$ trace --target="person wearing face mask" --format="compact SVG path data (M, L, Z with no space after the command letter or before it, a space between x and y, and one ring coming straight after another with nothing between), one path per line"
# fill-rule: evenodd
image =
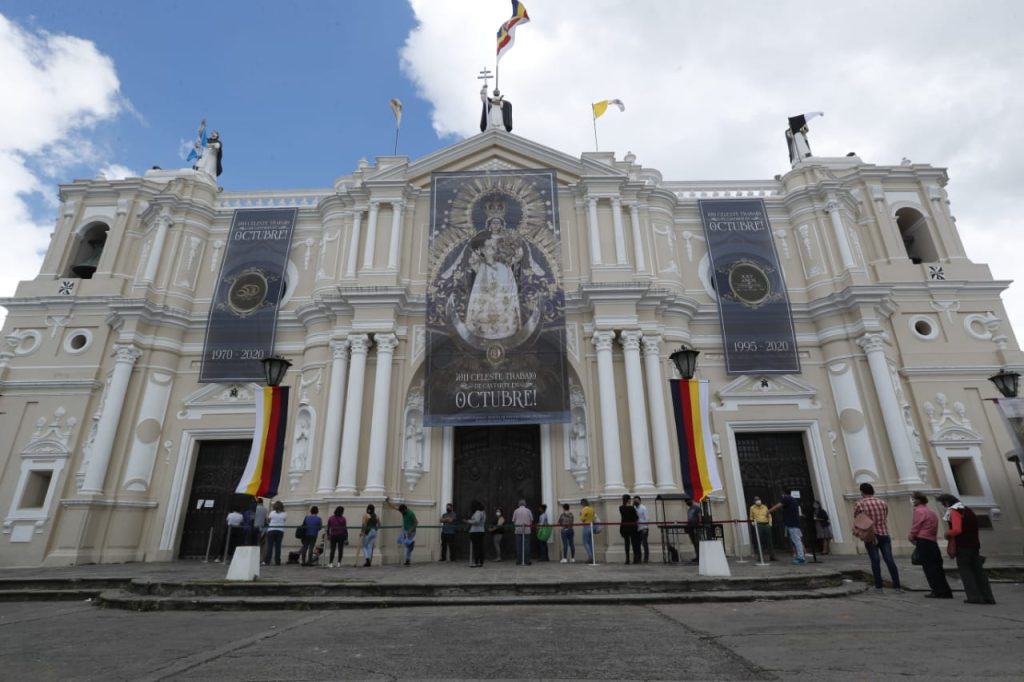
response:
M495 511L495 521L491 528L492 542L496 553L495 561L502 562L502 546L505 529L504 527L506 520L503 514L503 510L499 506Z
M753 502L749 509L748 517L753 525L751 531L751 544L756 549L760 544L761 561L763 562L766 552L772 562L776 560L772 538L772 517L768 507L762 501L759 497L754 497Z
M638 528L640 540L640 546L643 557L643 563L649 563L649 546L648 542L649 528L648 522L649 518L648 511L645 505L643 505L639 495L633 497L633 505L637 511L638 519Z
M454 545L456 534L456 528L457 516L454 511L452 503L448 503L444 514L440 518L441 526L441 554L440 561L444 562L445 560L455 561L455 555Z
M938 515L929 508L927 496L920 492L914 492L911 496L913 508L912 526L908 534L908 540L916 546L914 551L922 568L931 591L924 596L929 598L952 599L953 593L943 570L943 559L937 543Z

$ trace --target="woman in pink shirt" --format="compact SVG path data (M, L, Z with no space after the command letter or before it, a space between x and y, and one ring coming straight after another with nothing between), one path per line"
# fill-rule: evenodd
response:
M915 545L915 550L931 590L925 597L947 599L953 597L952 592L944 573L942 556L937 543L938 518L936 513L927 506L928 498L923 493L915 492L911 495L913 507L912 526L908 535L909 541Z

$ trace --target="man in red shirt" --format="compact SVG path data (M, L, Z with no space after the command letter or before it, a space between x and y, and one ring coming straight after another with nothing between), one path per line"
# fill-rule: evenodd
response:
M902 592L898 570L892 552L891 536L887 527L888 507L886 502L874 496L875 491L871 483L862 483L859 488L863 498L856 503L854 510L854 517L863 513L874 522L875 542L865 542L871 565L875 588L875 592L881 593L883 585L881 571L881 561L884 560L892 580L892 585L896 592Z

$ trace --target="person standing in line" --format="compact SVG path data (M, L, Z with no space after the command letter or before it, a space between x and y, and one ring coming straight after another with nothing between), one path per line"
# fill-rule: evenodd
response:
M411 566L411 558L415 545L415 540L418 523L416 515L405 504L395 505L391 502L389 497L386 497L385 502L390 508L397 511L401 514L403 530L398 542L404 547L404 566Z
M771 530L772 526L772 516L767 505L763 504L761 497L755 497L748 513L748 517L753 524L751 535L751 542L754 548L760 546L761 558L762 562L767 553L771 562L776 560Z
M537 521L537 546L538 560L546 562L550 561L548 543L550 541L551 533L550 520L546 504L541 504L539 508L539 513Z
M264 539L267 523L267 509L262 498L256 496L253 518L252 536L250 540L250 545L259 545L261 557L265 543Z
M634 564L640 563L640 545L638 527L638 513L632 502L630 494L622 494L622 503L619 508L620 518L620 535L623 539L625 547L625 564L629 566L630 562L631 549Z
M445 513L441 515L440 519L441 527L441 553L439 561L442 562L448 560L455 562L455 553L454 546L456 534L456 530L457 516L453 509L453 503L447 503Z
M692 498L685 498L684 501L687 507L687 531L694 549L695 556L690 563L699 563L699 552L700 548L699 543L699 534L703 521L701 508L699 504L695 504Z
M643 555L643 563L649 563L649 517L647 508L642 503L640 495L636 495L633 499L633 504L637 511L638 519L638 530L640 545Z
M892 548L891 537L887 526L888 506L886 502L874 496L875 491L871 484L864 482L859 487L862 497L854 506L854 517L864 513L873 523L873 530L875 537L875 542L865 542L871 565L874 582L875 591L881 593L883 588L881 569L881 561L885 562L892 580L893 589L897 592L902 592L898 570L892 554Z
M792 494L783 493L779 502L768 509L770 513L782 508L783 516L783 522L786 532L791 544L794 556L792 563L797 565L806 563L800 524L800 508L797 500Z
M226 551L224 558L225 561L230 561L233 557L236 547L242 543L244 536L244 529L243 527L244 517L237 506L232 508L231 512L226 516L226 521L228 537Z
M338 558L336 566L340 568L343 556L344 545L347 543L348 537L347 521L344 516L344 507L337 506L332 516L328 518L327 525L327 536L329 541L330 547L328 566L332 568L335 567L334 558L336 548Z
M300 553L300 564L304 566L309 566L313 565L313 554L317 538L323 525L322 519L318 515L319 510L317 506L312 506L309 513L304 518L302 524L303 529L302 546Z
M581 501L580 523L583 524L582 536L584 548L588 555L588 563L593 563L595 558L593 539L593 525L595 518L595 513L588 500L584 497Z
M830 542L833 537L829 515L821 505L818 500L814 500L812 504L812 520L814 524L816 539L821 542L821 554L826 555L830 554Z
M949 527L945 536L952 548L966 596L965 603L974 604L996 604L986 573L983 567L983 558L980 554L980 543L977 518L974 512L953 495L947 494L939 494L936 499L947 509L944 517Z
M908 540L913 543L927 581L931 590L925 597L946 599L954 596L945 576L942 556L937 543L938 517L927 505L928 497L919 491L911 494L913 509L912 525L908 535Z
M531 559L530 542L532 534L532 527L534 520L533 514L526 505L526 501L520 498L517 508L513 513L512 520L514 527L516 550L516 565L531 565Z
M469 524L469 533L471 553L471 567L482 567L484 560L484 540L486 520L486 516L483 504L477 500L471 501L471 517L465 521Z
M505 530L505 524L506 520L500 507L497 507L495 511L495 521L491 528L491 533L492 543L496 554L495 561L502 562L502 543Z
M561 559L560 563L575 563L574 525L574 516L567 502L562 505L563 510L558 520L560 528L561 542L562 546L561 551Z
M265 535L266 539L266 551L263 564L269 566L273 557L275 565L281 566L281 550L284 532L287 521L287 516L282 501L275 501L272 506L272 510L269 515L268 527Z
M371 563L374 546L380 524L373 504L368 504L360 525L360 537L364 559L363 567L370 567Z

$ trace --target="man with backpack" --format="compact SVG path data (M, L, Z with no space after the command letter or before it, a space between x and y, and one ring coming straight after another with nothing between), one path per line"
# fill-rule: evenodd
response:
M864 542L870 560L876 593L881 593L883 588L881 569L881 561L884 560L890 574L893 588L897 592L902 592L898 570L893 557L891 538L887 527L888 507L886 502L874 496L875 491L871 484L864 482L859 487L862 497L854 506L854 527L853 534Z

